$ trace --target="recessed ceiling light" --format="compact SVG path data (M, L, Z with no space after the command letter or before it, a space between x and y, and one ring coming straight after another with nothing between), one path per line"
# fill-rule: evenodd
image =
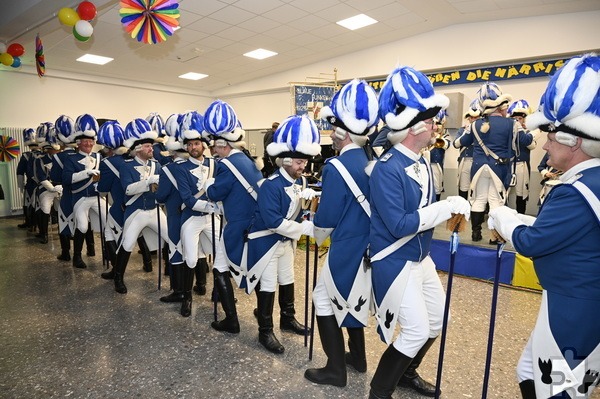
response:
M277 55L278 53L260 48L244 54L243 53L244 56L261 60L264 59Z
M209 75L199 73L189 72L188 73L180 75L179 78L191 80L199 80L208 77Z
M85 54L77 59L77 61L82 62L95 64L100 65L104 65L114 60L113 58L100 56L91 54Z
M377 23L378 21L364 14L358 14L358 15L336 22L336 24L340 25L350 30L354 30L358 29Z

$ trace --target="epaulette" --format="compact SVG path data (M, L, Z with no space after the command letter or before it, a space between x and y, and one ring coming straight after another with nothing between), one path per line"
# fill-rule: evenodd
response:
M387 162L393 155L393 153L389 152L388 152L379 159L380 162Z
M127 158L129 159L125 159L124 162L130 162L134 161L134 158Z
M275 173L273 174L266 179L271 180L273 180L278 177L279 177L279 174L277 173Z

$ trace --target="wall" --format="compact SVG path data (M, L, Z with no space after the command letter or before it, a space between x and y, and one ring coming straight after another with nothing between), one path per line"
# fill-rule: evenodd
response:
M140 117L144 118L151 112L158 112L166 119L170 114L184 112L191 109L202 110L206 109L212 100L211 96L182 91L174 92L168 88L151 86L133 87L133 83L116 80L82 76L70 73L47 75L42 78L26 70L22 72L1 71L0 76L0 85L2 92L0 103L0 126L29 126L34 128L44 121L54 122L62 113L74 118L87 112L98 118L117 119L124 125L133 119ZM93 83L90 79L96 79Z

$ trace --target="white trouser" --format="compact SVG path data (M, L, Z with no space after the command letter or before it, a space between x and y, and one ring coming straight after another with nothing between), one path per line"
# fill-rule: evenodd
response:
M216 253L215 258L213 264L213 269L217 270L221 273L229 272L229 265L225 253L224 240L222 235L218 241L217 240L216 247Z
M322 277L322 272L313 292L312 298L315 308L315 312L317 316L330 316L334 315L332 304L328 294L327 289Z
M157 209L154 208L149 210L138 210L128 217L124 225L122 235L121 248L128 252L132 251L142 230L147 227L158 234L158 226ZM161 237L164 242L168 242L168 233L166 216L162 210L160 211Z
M471 182L471 169L473 161L473 157L466 157L461 159L459 167L458 184L460 191L467 192L469 191Z
M183 249L183 253L185 261L188 267L193 268L195 267L199 258L205 257L209 254L212 254L213 228L212 226L211 215L206 215L202 216L193 216L184 222L181 228L181 238ZM214 229L215 239L219 240L220 219L216 216Z
M265 292L276 292L277 282L281 285L288 285L294 283L294 248L291 240L289 240L280 243L280 244L273 254L260 278L260 291Z
M58 196L58 192L45 191L39 195L39 202L41 211L45 214L50 214L55 198L59 197Z
M505 201L501 196L493 176L497 178L497 177L486 164L481 169L479 177L477 179L475 186L475 198L470 210L473 212L484 212L488 202L491 210L504 205Z
M443 191L443 170L441 165L437 163L433 163L431 164L433 175L433 179L434 183L435 193L437 195L441 194Z
M529 194L529 171L525 162L517 162L515 166L516 183L514 187L516 196L528 198Z
M75 228L79 230L83 233L86 233L88 229L88 223L90 222L95 226L98 222L98 215L101 214L102 224L105 225L106 221L106 215L104 214L105 204L104 199L100 198L100 209L98 209L98 198L94 196L92 197L82 197L74 205L73 211L75 222ZM95 214L89 215L91 210ZM91 220L92 216L95 220Z
M121 236L122 231L122 227L116 222L110 213L107 216L107 221L104 227L105 241L113 241L118 242Z
M408 262L405 267L410 267L410 272L398 314L398 322L401 327L401 332L393 343L394 347L399 351L409 357L414 357L429 338L436 338L440 333L442 328L445 299L445 294L441 283L435 269L435 265L430 257L426 257L422 262Z

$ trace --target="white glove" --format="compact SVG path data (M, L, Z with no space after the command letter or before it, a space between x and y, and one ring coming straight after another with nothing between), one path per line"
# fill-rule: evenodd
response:
M54 186L54 187L53 191L58 193L60 197L62 195L63 191L63 186L61 185L58 185Z
M153 174L147 178L147 181L148 185L154 184L158 184L159 182L159 175Z
M424 231L429 230L433 228L437 225L451 218L452 212L452 206L448 200L442 200L425 207L417 210L417 212L419 215L419 225L417 233Z
M314 237L314 231L315 227L312 221L305 221L301 222L302 231L302 235L306 235L309 236Z
M506 241L512 242L512 234L517 227L525 224L520 219L516 210L509 208L506 206L502 206L490 210L488 220L488 227L495 229ZM490 226L490 220L492 220L491 227Z
M87 176L96 176L100 175L100 171L96 169L87 169L86 172Z
M300 194L300 196L301 198L307 200L312 200L314 197L319 196L320 196L320 193L310 188L304 188Z
M213 183L214 185L215 180L214 178L210 178L206 180L204 184L204 190L207 191L209 186L210 187Z
M458 196L450 196L445 199L450 203L452 209L451 213L456 214L463 214L468 222L470 216L470 211L471 207L468 201L462 197Z

